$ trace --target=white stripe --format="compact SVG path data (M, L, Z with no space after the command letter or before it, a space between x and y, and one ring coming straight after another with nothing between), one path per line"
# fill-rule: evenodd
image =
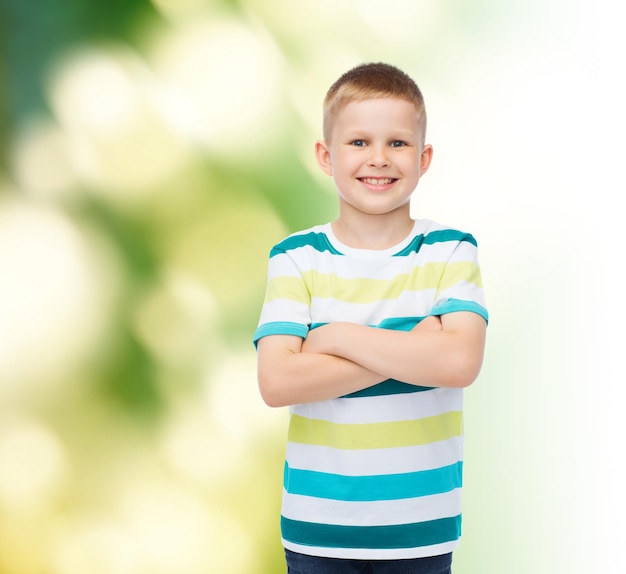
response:
M433 303L436 292L436 288L417 291L404 291L399 298L358 304L341 301L334 299L313 297L311 303L311 314L315 321L321 323L344 321L361 324L378 325L382 320L402 316L411 316L418 317L428 316L433 307Z
M463 406L463 389L441 387L419 392L378 396L335 399L313 403L294 405L292 412L307 418L330 421L343 424L363 424L383 422L395 422L405 420L413 420L433 416L452 411L461 411Z
M343 450L323 446L288 443L286 457L291 467L304 470L311 470L347 476L374 476L382 474L396 474L423 471L455 464L463 458L463 437L455 437L442 441L423 445L370 450Z
M392 280L399 274L410 273L417 265L411 258L401 257L393 259L386 258L379 261L374 266L372 260L348 258L343 255L336 255L317 251L314 247L306 246L292 252L274 256L272 263L272 275L278 275L283 273L275 273L274 270L289 269L290 264L279 259L292 258L291 266L293 270L293 260L302 273L313 272L318 275L336 274L338 278L359 280L361 279ZM281 264L274 267L274 260ZM284 275L294 275L290 271Z
M461 488L446 493L421 497L398 500L367 502L351 502L331 500L291 494L283 491L282 515L290 519L325 524L355 526L376 526L406 524L426 521L455 516L461 513Z
M419 252L399 257L381 257L377 252L366 252L368 256L361 258L354 256L337 255L319 251L311 246L304 246L286 253L281 253L274 256L271 262L271 270L272 276L286 275L294 277L294 262L302 273L313 271L318 274L334 273L339 277L346 279L361 279L392 280L399 274L419 273L421 267L425 264L440 264L449 262L450 258L454 257L453 262L463 261L476 262L476 249L471 243L454 241L424 245L420 248ZM469 246L462 249L459 254L453 252L458 245Z
M263 305L259 322L259 326L274 321L286 321L308 325L310 322L309 308L307 304L285 299L277 299L267 302Z
M381 559L390 560L410 559L434 556L445 554L452 552L459 546L460 539L445 543L428 546L412 548L388 549L361 549L306 546L292 543L283 539L282 542L284 547L294 552L308 555L335 558L373 560Z
M290 255L281 253L271 258L268 270L269 279L282 276L293 277L301 277L301 271L300 266L295 264L294 260L298 261L301 257L292 257L290 251Z
M457 243L453 252L450 255L450 245L448 245L449 263L465 262L476 263L477 259L477 249L475 245L467 241L463 241Z
M436 302L443 301L450 298L471 301L477 303L482 306L486 307L485 297L483 288L466 281L461 281L445 290L440 292Z

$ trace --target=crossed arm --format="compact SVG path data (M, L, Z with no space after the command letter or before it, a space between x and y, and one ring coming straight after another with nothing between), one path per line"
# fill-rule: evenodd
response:
M484 319L475 313L461 311L425 319L409 332L381 329L345 322L331 323L310 331L306 340L290 335L273 335L264 337L258 341L258 378L261 394L267 405L275 407L331 399L364 389L390 378L417 385L441 387L466 387L476 379L481 368L485 344L486 324Z

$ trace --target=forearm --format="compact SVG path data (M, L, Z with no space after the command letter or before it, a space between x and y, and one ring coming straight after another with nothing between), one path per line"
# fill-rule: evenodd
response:
M268 352L273 342L268 338L259 340L258 369L259 388L264 401L270 406L276 407L302 403L314 402L332 399L364 389L381 382L385 378L350 360L338 356L304 351L306 347L299 349L294 348Z
M317 350L347 359L385 378L392 378L411 384L426 386L465 387L472 383L479 373L484 349L484 322L479 316L464 319L463 329L455 329L453 320L451 328L438 330L415 330L408 332L380 329L349 323L336 323L325 326L324 335L316 339Z

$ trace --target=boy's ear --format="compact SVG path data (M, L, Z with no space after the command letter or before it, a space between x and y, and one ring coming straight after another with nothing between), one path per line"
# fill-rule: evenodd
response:
M322 170L328 175L332 176L333 174L330 153L327 144L322 140L318 140L315 144L315 153L317 161Z
M423 146L422 153L420 159L420 176L424 174L428 169L430 165L432 158L433 152L433 148L431 144L426 144Z

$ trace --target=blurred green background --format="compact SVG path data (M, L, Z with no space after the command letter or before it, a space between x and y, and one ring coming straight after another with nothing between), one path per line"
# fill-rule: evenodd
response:
M615 194L623 191L623 90L620 79L624 50L616 4L609 1L411 0L110 0L0 0L0 574L272 574L284 571L278 528L286 411L267 409L258 396L251 338L262 305L268 249L285 234L335 217L333 186L314 164L313 142L321 136L321 103L326 89L344 70L363 61L386 61L400 66L417 80L425 94L435 158L414 199L413 213L472 231L478 237L491 316L487 354L481 378L466 393L467 448L464 541L455 558L455 574L619 572L624 494L619 479L622 386L619 292L619 220Z

